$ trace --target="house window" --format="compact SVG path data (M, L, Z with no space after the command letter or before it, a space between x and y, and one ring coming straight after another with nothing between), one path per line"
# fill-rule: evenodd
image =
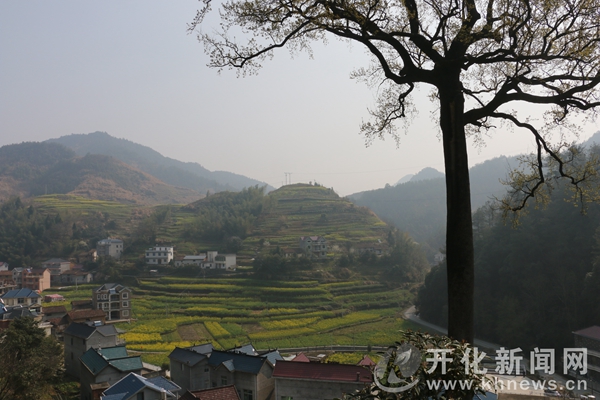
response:
M70 339L71 345L73 345L73 338Z
M129 293L125 292L123 293L122 294L122 299L126 299L128 298L128 294Z
M22 298L18 298L18 301L16 301L20 304L23 304L24 303L24 299Z
M126 308L129 307L128 301L123 301L122 304L122 308Z
M207 367L205 367L204 370L205 373L208 373L209 372L209 368Z
M144 392L139 392L141 393L137 393L137 397L136 400L144 400Z
M99 293L97 296L97 300L100 300L101 299L101 295Z
M227 384L227 376L221 376L221 384L222 386L226 386Z
M243 389L243 395L242 400L253 400L253 394L252 390Z
M293 397L291 396L281 396L281 400L293 400Z
M123 310L122 312L122 316L125 317L129 316L129 310Z

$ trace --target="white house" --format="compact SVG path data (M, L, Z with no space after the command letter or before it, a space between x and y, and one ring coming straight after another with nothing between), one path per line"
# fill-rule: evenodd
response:
M216 269L235 270L236 268L237 259L236 254L220 254L216 251L209 251L203 254L186 256L181 259L175 261L175 266L184 266L189 265L198 266L203 269Z
M145 255L146 263L150 265L167 265L173 259L174 251L172 246L163 247L155 246L157 247L150 248L146 250Z

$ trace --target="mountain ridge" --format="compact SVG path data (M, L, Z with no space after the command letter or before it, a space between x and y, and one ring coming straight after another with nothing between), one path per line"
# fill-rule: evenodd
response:
M224 171L210 171L198 163L192 162L183 162L163 155L151 148L128 140L114 137L105 132L96 131L88 134L73 134L47 140L46 142L59 143L73 150L78 156L83 156L88 153L109 155L156 177L164 182L177 186L194 190L202 194L209 192L216 192L228 190L237 191L246 187L257 186L267 186L268 191L275 189L265 183L242 175Z

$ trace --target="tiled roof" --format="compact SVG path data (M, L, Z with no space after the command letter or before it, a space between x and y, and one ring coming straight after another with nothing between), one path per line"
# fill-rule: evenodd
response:
M64 333L69 334L76 337L84 338L88 338L96 331L97 331L104 336L112 336L117 334L116 328L112 325L90 326L86 324L78 323L71 323L67 328Z
M50 306L48 307L43 307L42 309L43 313L47 314L60 313L66 313L67 311L65 306Z
M254 374L258 374L263 365L266 360L266 358L258 356L253 356L249 355L215 350L211 354L208 363L212 366L218 366L227 362L226 366L228 369L232 368L232 370Z
M90 299L86 300L77 300L71 301L71 305L74 306L89 304L93 304L92 300Z
M102 398L104 400L123 400L131 398L135 394L146 388L159 393L166 392L167 396L173 398L176 396L170 391L180 389L180 387L173 383L163 378L162 380L154 379L147 379L135 373L130 373L124 377L108 389L104 391ZM160 386L164 385L168 387Z
M212 343L205 343L203 344L189 347L188 349L200 354L209 355L214 349Z
M114 347L100 348L98 349L98 353L102 355L105 359L110 360L112 359L128 357L128 354L125 346L116 346Z
M357 365L362 366L373 366L377 364L367 355L366 354L363 358Z
M0 298L4 299L21 298L38 298L42 297L39 294L32 290L27 288L22 288L24 289L17 289L11 290L1 296L0 297Z
M587 328L573 332L573 334L597 340L600 340L600 326L592 326Z
M192 400L196 399L205 400L240 400L239 396L234 385L220 387L194 391L189 391L179 400Z
M69 261L63 259L57 258L52 258L42 263L42 264L55 263L69 263Z
M265 354L261 354L262 357L266 357L272 365L275 365L277 361L282 360L283 360L283 358L279 352L278 350L274 350Z
M301 363L290 361L279 361L275 366L273 377L277 378L300 379L319 380L343 382L355 382L370 383L373 381L371 372L367 369L363 367L353 365L337 364L315 363Z
M252 344L247 344L242 346L233 348L227 351L238 353L241 353L249 355L258 355L258 353Z
M63 333L73 336L81 338L88 338L94 333L95 329L94 327L91 327L85 324L77 323L71 323L66 329Z
M123 372L137 371L141 371L143 369L143 365L140 356L133 356L124 358L116 359L111 359L109 362L110 365Z
M98 354L96 350L90 347L80 358L81 362L94 376L101 372L105 368L110 364L105 358Z
M103 354L104 353L108 354L117 352L120 350L112 351L105 349L99 349L89 348L80 358L82 364L94 375L96 375L109 365L122 372L139 371L143 368L140 356L135 356L119 358L110 358Z
M68 312L69 317L73 320L87 319L91 320L105 318L106 314L101 310L96 310L84 309L82 310L75 310Z
M169 355L169 359L172 359L187 365L190 366L194 366L203 360L207 358L207 356L203 354L200 354L189 349L185 349L176 347Z
M302 352L298 354L290 361L295 362L310 362L310 361L307 356L303 353Z

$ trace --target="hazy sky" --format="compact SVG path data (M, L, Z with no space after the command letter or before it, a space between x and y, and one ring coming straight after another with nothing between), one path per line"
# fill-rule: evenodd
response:
M195 0L159 1L85 1L0 1L0 146L25 141L41 141L69 134L101 131L151 147L166 156L185 161L194 161L211 170L227 170L267 182L278 188L284 181L284 172L290 172L292 183L317 181L343 195L393 184L406 174L415 173L428 166L443 170L442 151L432 113L435 107L426 99L430 91L425 87L416 100L420 112L398 148L392 139L378 140L368 147L357 131L361 121L368 118L367 108L373 106L375 91L348 78L352 70L368 64L368 58L360 47L333 40L327 45L315 44L313 60L303 53L292 58L286 50L280 51L256 76L237 78L235 71L217 72L206 67L207 58L195 37L185 32L201 3ZM499 155L512 155L533 150L532 140L525 132L501 132L486 140L486 147L470 149L471 165ZM586 139L599 129L596 123L582 129L581 140ZM205 29L216 24L217 17L213 11Z

